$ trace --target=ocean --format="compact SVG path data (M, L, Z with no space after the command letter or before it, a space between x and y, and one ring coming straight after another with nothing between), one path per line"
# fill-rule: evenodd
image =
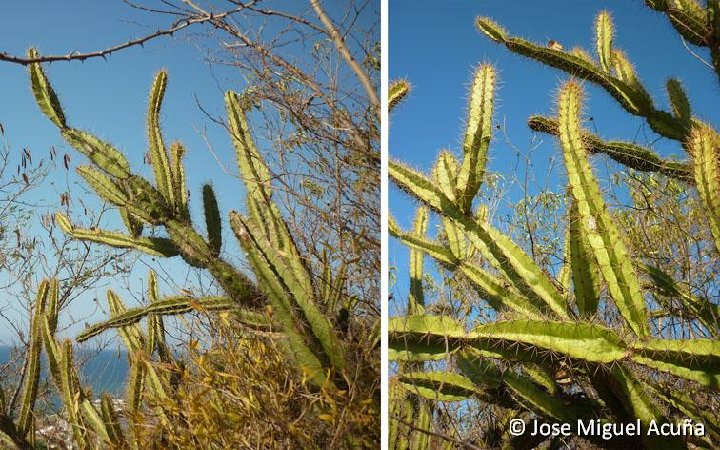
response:
M105 351L77 350L75 356L76 363L83 363L79 374L82 384L92 388L93 396L97 398L103 393L108 393L111 397L118 398L124 396L129 368L127 353L123 351L103 350ZM0 346L0 368L10 360L13 349L9 347ZM43 360L42 378L47 376L47 361ZM3 384L6 389L9 385Z

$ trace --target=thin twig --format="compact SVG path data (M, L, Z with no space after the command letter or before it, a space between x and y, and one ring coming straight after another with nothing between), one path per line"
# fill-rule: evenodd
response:
M58 61L67 61L78 60L83 61L87 59L101 57L105 60L110 55L121 50L136 46L144 46L145 43L159 37L171 35L190 26L225 18L242 10L247 6L242 6L222 13L216 14L209 13L204 15L192 18L188 18L178 21L168 29L159 30L140 38L134 39L118 45L101 50L83 53L73 52L62 55L46 55L33 58L19 56L0 51L0 61L8 62L23 65L28 65L34 63L42 63Z
M315 11L318 17L325 27L339 52L346 61L352 70L356 75L367 93L375 112L379 118L380 112L380 102L375 89L368 75L357 62L350 52L345 43L343 37L322 8L318 0L310 0L311 5Z

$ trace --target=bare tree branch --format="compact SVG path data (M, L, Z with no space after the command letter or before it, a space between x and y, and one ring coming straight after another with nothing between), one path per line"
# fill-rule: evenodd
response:
M380 103L375 89L368 75L356 61L348 49L343 38L328 16L322 8L318 0L310 0L311 5L328 32L336 47L341 55L346 61L361 83L366 92L377 115L380 117Z
M42 63L58 61L69 61L76 60L83 61L92 58L101 57L105 59L112 54L125 49L137 46L144 46L145 43L163 36L171 36L175 33L193 25L201 24L215 20L220 20L245 9L247 5L242 5L238 7L218 14L208 13L188 17L173 23L170 28L158 30L141 38L133 39L121 44L104 49L95 51L82 53L74 51L63 55L46 55L33 58L23 57L0 51L0 61L9 62L26 66L33 63ZM248 6L253 4L256 2L250 2Z

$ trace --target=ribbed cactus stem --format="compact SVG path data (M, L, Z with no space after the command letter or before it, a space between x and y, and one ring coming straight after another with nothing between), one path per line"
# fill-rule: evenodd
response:
M39 287L35 302L31 324L30 337L30 343L26 357L27 361L27 369L23 393L21 397L21 406L17 427L21 436L26 436L32 428L32 423L34 419L33 413L38 391L38 387L40 379L40 359L42 348L42 331L43 321L46 317L45 312L51 286L48 280L43 280Z
M709 25L706 11L697 0L646 0L647 5L656 10L664 12L668 17L675 30L691 43L700 46L707 46L708 42L707 38L708 34Z
M182 296L170 297L153 303L146 307L133 308L116 315L109 320L92 326L88 328L75 338L78 342L82 342L107 330L113 328L119 328L134 324L146 317L153 314L164 315L174 315L183 314L194 310L201 312L206 311L233 310L236 306L232 299L225 297L212 297L194 298Z
M595 37L596 45L596 49L602 70L606 72L610 72L612 65L612 43L613 35L612 20L608 11L601 11L596 18L596 33Z
M692 130L688 143L688 148L692 156L695 181L699 196L707 212L711 231L715 241L716 248L720 251L720 135L708 125L699 125Z
M100 243L118 248L129 248L141 251L152 256L161 256L170 257L178 255L178 251L172 241L166 238L156 237L133 237L118 233L95 229L85 229L74 227L68 218L61 213L57 213L55 217L60 228L67 234L75 238L80 240Z
M476 25L480 31L484 33L488 36L493 40L500 43L504 43L508 37L507 32L499 25L497 23L486 17L476 17Z
M253 141L244 112L240 106L238 94L232 92L227 92L225 97L229 128L236 152L236 157L241 176L248 190L248 196L254 196L258 195L262 198L269 199L271 194L270 189L270 174Z
M508 36L504 31L501 35L491 30L498 26L486 18L478 18L476 23L480 31L488 35L494 40L506 46L510 51L532 59L603 87L622 107L632 114L646 118L649 125L656 132L672 139L683 140L689 131L687 124L664 111L660 111L654 108L652 99L639 81L629 61L622 52L616 50L612 52L613 73L606 72L583 54L576 52L566 52L559 48L536 44L520 38Z
M652 150L629 142L617 141L605 141L598 136L587 131L583 131L582 138L588 153L599 153L606 154L614 160L630 168L645 172L656 172L689 183L694 183L691 165L685 162L663 159ZM528 126L534 131L558 135L558 124L556 119L538 115L529 117Z
M102 199L111 203L117 206L125 206L128 202L128 195L125 189L115 182L109 177L97 170L92 166L79 166L76 170L78 173Z
M148 103L148 115L147 119L149 147L150 147L150 159L158 189L169 205L174 207L176 203L169 161L167 151L164 144L160 124L160 112L167 82L167 73L161 70L156 76L153 82Z
M29 69L31 80L32 89L37 103L41 110L58 128L66 128L66 120L61 106L57 96L50 84L39 63L29 64ZM39 55L35 49L30 49L28 52L28 58L37 58Z
M184 165L183 161L186 151L185 147L179 142L175 142L171 145L170 152L170 162L172 185L179 212L182 216L189 220L188 201L188 193L186 183L186 178Z
M219 256L222 246L222 226L220 214L216 197L213 188L211 184L205 184L202 191L204 212L209 246L215 256Z
M410 272L410 291L408 301L408 314L413 315L424 313L425 304L423 283L424 273L423 266L424 252L413 247L410 252L410 258L409 262ZM429 214L427 209L422 207L417 209L413 226L413 233L418 236L422 237L426 235L428 223Z
M582 90L576 82L569 82L560 91L558 106L559 116L559 137L562 148L572 195L578 206L578 214L608 288L621 313L633 331L639 336L644 337L649 335L648 317L644 299L627 250L601 196L599 186L592 173L583 142L580 124L580 112L582 108Z
M666 86L670 103L672 108L673 114L679 119L689 123L692 117L690 102L680 81L672 78L667 81Z
M457 195L462 211L466 213L470 211L472 202L480 187L484 177L489 145L491 140L494 91L496 76L494 69L488 64L483 64L477 69L473 83L470 90L467 124L463 145L463 154L464 158L457 179Z
M95 136L89 133L71 128L65 128L61 130L61 134L69 144L77 150L84 154L99 168L109 175L121 179L126 178L130 173L129 163L123 154L108 143L101 140Z
M409 93L411 88L409 82L405 80L398 80L391 83L389 87L388 96L388 107L391 112L399 103L400 103L406 98Z

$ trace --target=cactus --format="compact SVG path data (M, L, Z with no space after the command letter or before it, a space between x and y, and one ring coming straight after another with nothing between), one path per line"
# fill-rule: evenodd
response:
M688 399L673 398L657 381L682 381L711 396L720 388L720 347L715 339L662 336L653 325L655 315L669 312L648 304L648 293L659 300L660 306L682 300L684 311L711 336L717 336L716 306L683 287L665 272L635 259L605 201L589 160L592 154L606 154L627 167L662 174L696 187L708 213L716 242L716 209L718 133L692 116L687 96L678 81L667 82L673 113L657 110L626 56L612 45L613 32L609 14L603 11L596 21L597 61L579 51L569 52L541 46L513 37L489 19L477 19L478 28L513 51L597 83L610 92L629 112L646 118L655 131L681 142L693 157L688 162L664 160L653 151L634 144L604 140L581 128L583 93L579 83L570 80L559 89L556 119L536 115L530 119L530 128L557 136L568 177L568 207L563 268L556 279L548 274L507 235L471 211L479 190L461 181L464 166L473 168L476 174L483 174L488 147L479 155L463 147L463 158L458 161L450 151L442 151L429 177L399 161L389 161L390 180L421 205L413 231L404 231L390 218L389 233L411 249L411 279L418 278L417 254L432 257L441 269L467 281L493 312L471 325L449 315L432 315L433 308L408 306L407 315L389 318L389 356L398 366L392 380L391 412L406 422L413 419L411 394L433 402L465 402L474 399L506 417L534 418L550 422L597 418L608 421L639 420L646 425L652 420L671 421L684 417L702 418L713 431L720 423ZM471 89L471 113L490 124L492 100L473 92L494 69L483 64ZM687 448L687 443L665 438L662 442L649 435L622 443L647 448ZM391 448L408 448L409 437L400 420L391 425ZM426 209L438 216L441 230L437 238L429 237L419 223L427 222ZM500 431L505 445L538 446L543 440L523 444ZM469 119L466 138L475 134L477 123ZM411 300L419 297L411 282ZM608 442L593 441L603 447Z
M179 255L191 266L207 269L223 289L225 296L199 299L181 297L157 298L146 307L125 310L113 299L115 314L109 321L92 326L78 336L78 340L85 340L111 328L130 329L140 320L147 317L150 325L149 350L157 348L162 327L161 316L171 314L180 314L195 310L231 310L240 324L257 329L279 328L284 334L289 353L313 385L335 387L347 365L345 348L331 320L338 312L327 307L321 300L331 301L333 308L339 308L345 269L338 268L337 276L316 280L309 271L308 257L300 252L286 223L272 199L270 173L255 145L237 94L229 91L225 96L229 126L240 174L247 189L247 215L230 212L230 225L250 261L256 282L221 257L222 235L222 220L215 193L209 184L202 187L207 238L196 230L190 220L183 159L185 150L181 143L173 143L168 151L164 143L159 118L168 76L164 71L158 73L151 87L147 118L147 128L150 158L155 183L133 173L124 155L110 145L87 133L71 128L47 77L39 64L32 64L30 70L33 92L42 112L57 126L69 144L88 157L92 165L78 168L78 172L99 196L117 208L128 230L128 234L96 229L88 230L73 226L69 218L58 213L57 220L62 230L76 239L140 251L149 255L168 257ZM164 229L169 237L142 236L144 226ZM273 319L266 318L261 308L267 304L272 306ZM139 369L132 376L136 386L144 378ZM335 293L331 297L323 296L329 290Z

